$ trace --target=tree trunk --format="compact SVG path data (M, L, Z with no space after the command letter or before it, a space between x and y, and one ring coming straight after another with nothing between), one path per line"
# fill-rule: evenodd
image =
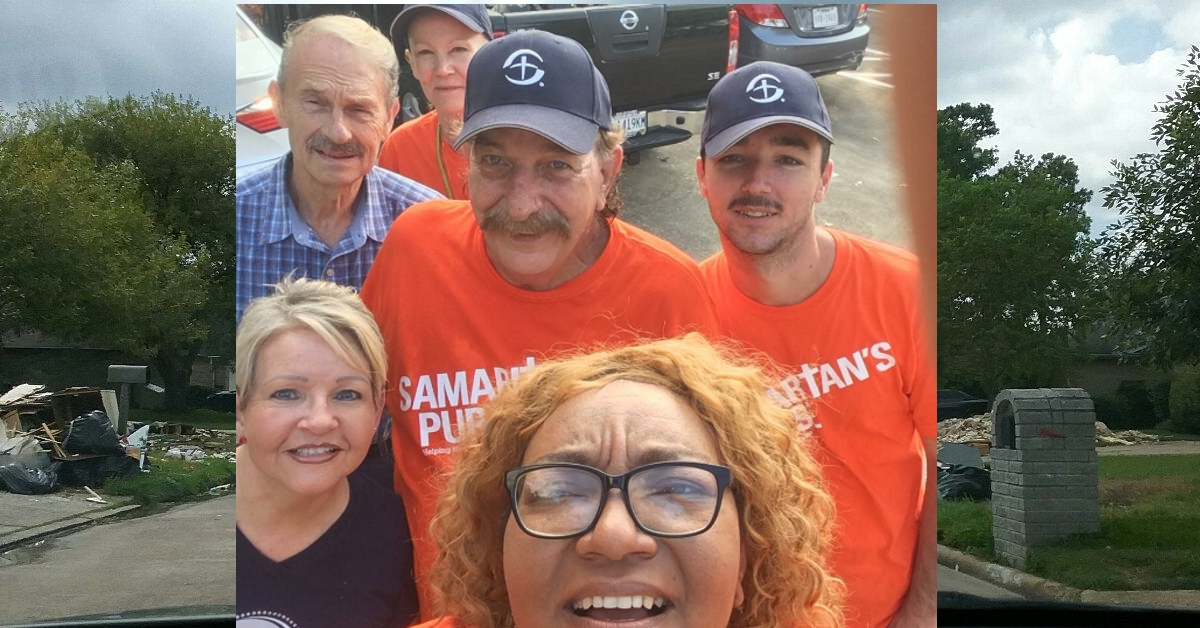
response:
M166 390L165 395L165 407L166 411L180 412L187 409L187 392L190 380L195 353L194 347L176 347L164 346L159 350L153 361L160 375L163 379Z

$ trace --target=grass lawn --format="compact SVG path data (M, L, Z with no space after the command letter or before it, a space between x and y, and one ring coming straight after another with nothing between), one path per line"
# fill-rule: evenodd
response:
M1101 533L1094 536L1072 538L1031 552L1028 571L1077 588L1104 590L1140 590L1200 589L1200 455L1162 455L1158 456L1117 456L1100 458ZM990 507L987 503L938 503L939 542L987 559L992 559Z
M145 423L156 422L161 422L185 424L204 429L223 429L232 430L235 426L235 413L223 412L206 409L189 409L182 412L171 412L163 410L141 409L131 409L132 420Z
M110 495L131 496L136 503L152 507L169 502L193 501L206 498L210 488L235 482L235 462L218 458L209 458L199 461L190 461L153 457L151 461L151 472L138 474L127 478L111 478L103 485L103 492Z

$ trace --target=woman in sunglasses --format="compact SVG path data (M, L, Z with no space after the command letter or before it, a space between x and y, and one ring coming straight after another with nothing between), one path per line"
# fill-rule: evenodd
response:
M698 628L756 626L823 628L841 626L840 585L825 569L825 553L831 537L832 501L822 486L818 466L799 439L792 414L769 401L763 373L746 359L714 347L696 333L680 339L660 341L543 364L523 374L487 404L484 424L467 437L438 508L433 533L441 549L431 578L448 625L472 628L630 625Z

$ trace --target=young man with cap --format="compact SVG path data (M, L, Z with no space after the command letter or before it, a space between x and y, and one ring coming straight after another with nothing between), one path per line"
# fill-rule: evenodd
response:
M404 8L391 25L391 36L397 48L403 48L405 57L433 110L417 118L406 122L392 132L381 151L379 165L413 179L441 192L449 199L468 199L466 158L453 148L461 128L468 66L476 51L492 39L491 20L483 4L463 4L427 5L413 4Z
M715 333L716 319L696 264L674 246L616 218L621 205L614 186L623 156L620 130L613 123L608 86L579 43L540 31L522 31L490 42L477 53L469 68L464 125L455 147L468 149L471 201L438 201L416 205L400 217L391 229L361 294L383 331L389 356L388 405L395 420L396 484L405 501L414 538L418 585L424 614L431 610L425 577L436 552L426 533L439 491L435 477L449 464L460 435L482 416L481 403L535 362L561 352L628 342L638 338L672 337L688 330Z
M793 410L804 435L815 439L840 516L832 567L848 586L847 627L933 626L936 613L935 509L932 464L936 457L934 371L926 351L920 321L917 259L907 251L815 223L814 206L825 198L834 171L828 154L833 138L829 117L815 80L802 70L770 62L756 62L724 76L710 92L697 169L700 190L719 229L723 250L701 264L724 333L768 354L792 373L770 391L773 398Z

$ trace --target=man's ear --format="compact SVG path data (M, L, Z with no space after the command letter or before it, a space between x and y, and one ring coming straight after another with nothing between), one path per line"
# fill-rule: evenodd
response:
M820 185L815 194L814 202L818 203L823 202L832 178L834 163L831 158L827 163L824 171L821 175L820 181Z
M390 107L389 108L389 114L387 122L387 127L389 130L393 128L395 119L399 112L401 105L399 98L394 98Z
M613 149L611 157L607 162L601 164L604 188L606 192L614 185L623 163L624 154L623 147L618 146Z
M704 174L705 174L703 159L703 157L698 156L696 159L696 173L701 197L707 199L707 188Z
M282 104L282 96L280 87L277 80L272 80L268 87L268 94L272 103L272 110L277 120L281 126L285 128L288 126Z

